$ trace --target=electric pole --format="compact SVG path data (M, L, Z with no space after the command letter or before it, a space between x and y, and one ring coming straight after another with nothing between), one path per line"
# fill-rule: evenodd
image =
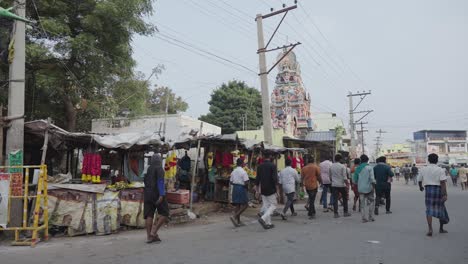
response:
M8 115L10 120L6 135L6 150L5 154L7 161L7 165L23 166L24 134L24 116L25 94L25 24L24 20L15 19L12 35L13 34L14 49L13 60L10 65L9 72ZM10 226L20 226L22 219L22 201L17 199L10 200ZM26 0L17 0L16 11L17 16L24 18L26 11ZM10 154L16 153L18 158L16 164L11 164Z
M364 133L369 131L365 129L364 130L364 125L369 123L365 122L358 122L360 123L355 123L359 125L360 125L360 130L356 131L357 133L361 135L361 140L362 154L365 154L365 150Z
M349 122L351 138L351 143L350 154L351 158L355 158L357 157L356 148L356 140L355 136L356 130L355 125L361 121L368 115L374 110L356 111L359 106L367 96L371 94L371 91L365 92L359 92L355 93L349 92L347 96L349 100L349 110L350 120ZM356 106L353 105L353 97L358 97L361 99L360 100ZM365 115L361 116L359 120L355 121L354 120L354 114L363 114ZM364 153L364 143L363 145L363 155ZM362 142L364 141L363 138L363 134L362 137ZM362 128L361 126L361 130L363 130Z
M376 159L380 152L380 149L382 142L381 143L382 138L382 134L386 133L388 132L381 130L383 129L379 129L379 130L375 132L379 134L376 138Z
M283 9L273 12L273 8L271 13L265 15L259 14L256 15L257 30L258 44L258 48L257 52L259 56L259 66L260 74L259 72L261 86L262 106L262 112L264 135L264 141L269 144L273 144L271 113L269 97L268 80L268 75L275 66L282 61L282 59L288 55L294 47L300 44L299 42L294 44L289 45L268 50L267 49L273 38L288 12L293 9L297 8L297 5L287 7L283 4ZM263 19L277 15L284 13L284 14L272 35L266 45L264 44L263 23ZM266 53L272 51L284 48L291 47L268 71L267 69L266 60Z

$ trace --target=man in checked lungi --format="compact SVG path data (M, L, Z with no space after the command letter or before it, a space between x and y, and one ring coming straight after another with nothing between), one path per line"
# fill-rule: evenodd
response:
M420 190L425 192L426 215L428 226L428 231L427 236L432 236L433 232L432 225L432 217L438 218L440 223L439 233L447 233L447 231L443 229L443 226L449 222L449 217L445 205L445 201L447 201L447 187L446 183L447 179L445 172L441 167L437 166L438 160L438 155L434 154L430 154L428 157L429 165L421 169L418 178Z

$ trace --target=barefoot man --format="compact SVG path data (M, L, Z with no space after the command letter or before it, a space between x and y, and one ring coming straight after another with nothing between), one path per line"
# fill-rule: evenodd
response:
M425 191L426 216L428 225L428 231L427 236L432 236L433 232L432 225L432 217L439 218L440 225L439 232L442 233L447 233L447 231L443 229L443 225L449 223L449 217L445 206L445 202L447 199L447 188L446 183L447 177L443 169L437 166L438 160L438 155L434 154L430 154L428 157L429 165L421 169L419 176L419 186L421 191Z

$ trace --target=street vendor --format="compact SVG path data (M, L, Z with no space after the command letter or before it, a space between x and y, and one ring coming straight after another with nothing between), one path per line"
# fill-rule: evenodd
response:
M147 239L147 243L154 243L152 242L160 243L161 239L159 238L158 231L162 225L166 222L169 216L169 207L165 197L164 171L162 163L162 157L158 154L154 154L150 161L150 165L144 179L145 186L144 189L144 217L146 221ZM159 217L155 222L154 220L154 215L157 210Z

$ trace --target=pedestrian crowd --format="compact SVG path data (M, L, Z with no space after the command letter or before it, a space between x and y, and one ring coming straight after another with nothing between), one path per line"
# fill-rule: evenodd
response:
M275 227L271 219L277 208L280 193L284 193L286 200L284 207L279 214L283 220L288 220L288 210L292 217L297 216L294 206L297 188L298 183L308 195L308 200L305 206L307 210L309 219L316 219L315 201L320 188L322 193L318 200L324 212L332 211L334 218L351 216L348 206L348 202L351 189L354 194L352 210L360 212L362 223L375 222L374 215L379 215L381 206L385 205L385 214L392 214L391 207L391 190L393 177L403 175L407 185L410 180L419 185L421 191L425 191L426 215L428 226L427 236L432 236L432 217L440 218L440 233L448 232L442 227L450 221L444 204L447 199L446 181L447 177L443 169L437 165L438 157L435 153L428 156L429 165L419 170L416 165L393 168L386 163L386 157L379 157L374 165L369 164L369 157L364 155L354 160L351 168L344 164L343 157L339 154L335 155L333 162L327 158L317 164L312 156L306 157L307 164L299 173L291 167L292 161L288 158L285 163L286 167L278 172L277 167L272 161L271 156L266 153L263 163L258 166L255 182L255 191L257 198L261 198L262 206L258 215L258 221L264 229L271 229ZM248 178L242 167L242 161L239 161L231 176L231 184L233 184L232 201L236 208L234 215L230 218L235 228L244 225L240 219L241 214L245 211L248 206L247 190ZM466 167L459 169L452 167L449 173L458 177L464 176L466 189L466 176L468 171ZM343 207L343 212L340 216L339 206ZM330 199L328 202L328 193L330 193Z
M319 199L324 212L334 211L334 218L342 217L339 213L339 206L343 206L343 217L351 217L348 207L350 188L354 194L352 211L357 211L356 205L359 201L359 209L363 223L375 221L374 215L379 215L380 206L385 204L385 214L391 214L391 188L394 175L398 178L401 172L404 176L407 183L410 178L419 184L420 191L425 191L426 218L428 226L427 236L433 236L432 217L439 218L439 233L448 233L443 227L450 221L445 205L447 198L447 186L446 182L450 175L452 182L456 187L458 178L463 190L467 190L467 179L468 169L466 165L460 168L453 166L447 171L437 165L438 157L435 153L428 156L429 165L419 169L415 166L392 169L386 162L386 157L379 157L373 167L369 163L369 159L365 154L353 161L353 165L350 169L344 163L343 157L339 154L335 155L333 162L326 158L318 165L312 156L306 157L307 165L303 167L300 174L291 167L292 163L290 159L286 159L286 167L278 173L277 167L272 161L270 155L265 154L263 163L258 166L255 182L255 190L257 197L261 196L262 206L258 215L258 221L264 229L271 229L275 227L271 220L272 215L276 210L281 187L287 199L284 207L279 215L286 221L288 210L291 216L297 216L294 206L296 195L296 185L299 184L308 193L308 201L305 206L308 212L309 219L316 219L315 201L320 188L322 191ZM161 243L158 230L168 221L169 213L169 208L165 195L164 171L162 165L162 157L156 153L151 159L149 167L144 179L144 216L146 221L147 243ZM232 188L232 202L235 206L234 214L229 218L235 227L245 226L241 219L241 215L248 207L248 188L249 178L243 167L243 159L237 159L237 166L231 174L230 181ZM157 219L153 218L156 212L160 215ZM330 193L330 203L328 203L328 193Z

